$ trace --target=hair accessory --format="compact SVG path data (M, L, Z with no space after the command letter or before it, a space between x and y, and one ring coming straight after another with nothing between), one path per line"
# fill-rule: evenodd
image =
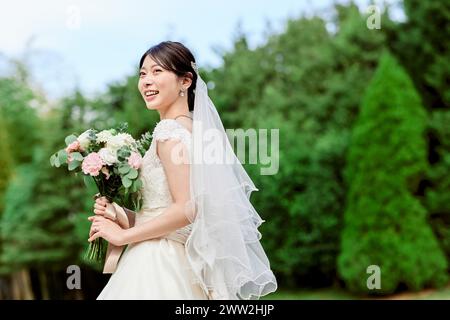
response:
M199 70L198 72L198 68L195 62L191 61L191 65L195 72L198 74Z

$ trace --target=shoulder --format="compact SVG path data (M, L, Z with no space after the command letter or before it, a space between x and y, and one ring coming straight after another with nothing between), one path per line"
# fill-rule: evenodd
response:
M156 149L156 154L163 164L173 163L176 164L187 163L189 155L189 151L191 146L191 133L186 127L175 120L171 119L164 119L157 123L153 132L153 139L157 142Z
M157 123L153 131L152 136L155 139L159 141L164 141L170 139L174 139L183 140L190 137L190 131L176 120L170 119L163 119Z

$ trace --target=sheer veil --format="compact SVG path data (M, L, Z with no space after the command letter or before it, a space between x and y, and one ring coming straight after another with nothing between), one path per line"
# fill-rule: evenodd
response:
M208 94L207 86L200 76L196 64L192 64L198 76L196 84L193 116L192 145L190 156L190 186L191 198L184 212L192 223L192 231L187 240L185 248L188 260L198 282L211 299L257 299L277 289L277 281L270 267L269 261L260 243L261 235L257 228L264 222L253 207L249 199L252 191L258 190L237 158L227 137L226 132L216 109Z

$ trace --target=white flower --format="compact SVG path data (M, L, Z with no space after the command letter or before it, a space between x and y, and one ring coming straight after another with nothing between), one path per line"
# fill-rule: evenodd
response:
M129 134L125 133L120 133L114 136L113 136L109 139L107 143L107 147L112 149L117 150L124 146L131 146L135 141L133 137Z
M103 130L97 134L97 143L99 143L103 142L108 143L109 141L113 136L110 130Z
M135 140L130 134L126 133L120 133L116 136L120 137L124 143L125 144L129 146L130 145L136 142L135 141Z
M121 139L117 136L113 136L107 141L106 145L108 148L116 150L120 149L123 144Z
M85 150L88 148L91 140L88 138L90 134L91 129L88 129L80 135L77 139L80 144L81 148Z
M109 148L103 148L99 150L98 153L101 159L108 165L112 165L117 162L118 162L117 155L117 151Z

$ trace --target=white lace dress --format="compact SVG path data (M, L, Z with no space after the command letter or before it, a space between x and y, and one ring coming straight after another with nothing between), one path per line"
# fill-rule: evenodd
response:
M183 299L192 300L209 299L197 282L186 258L184 245L191 230L191 224L161 238L148 240L135 244L130 244L122 255L116 270L112 275L109 281L97 299ZM191 134L185 127L175 120L171 119L163 119L155 126L151 145L143 158L143 164L140 174L143 184L141 191L143 195L143 208L136 214L135 221L136 225L143 223L163 213L165 209L172 203L172 199L163 167L156 153L156 140L162 141L172 138L181 140L190 150L191 144Z

